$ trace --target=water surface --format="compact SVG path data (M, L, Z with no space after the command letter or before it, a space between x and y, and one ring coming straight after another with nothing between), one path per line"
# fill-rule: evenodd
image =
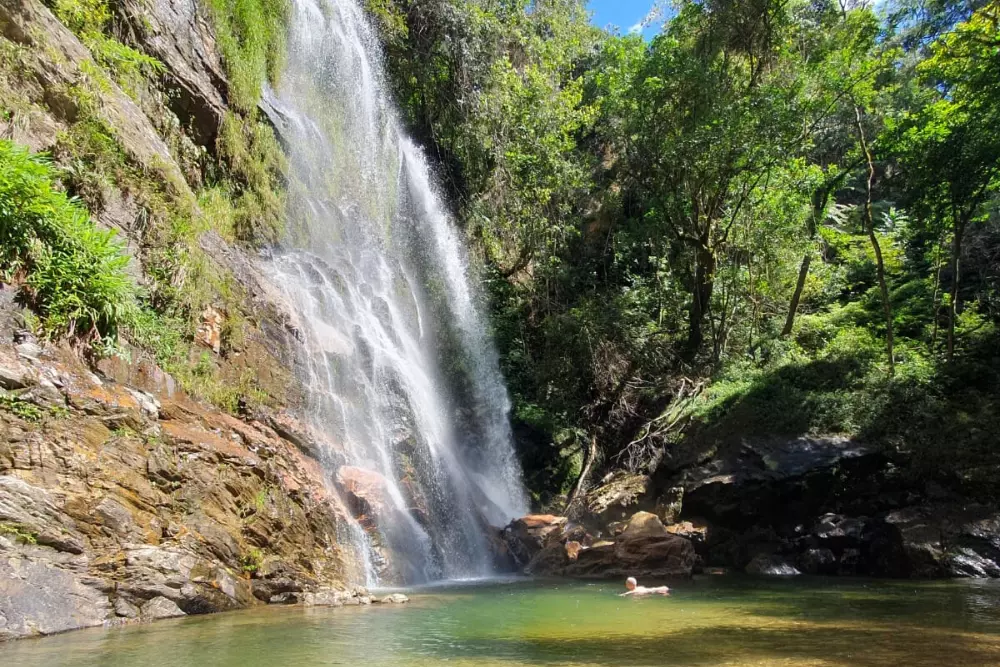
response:
M617 597L620 587L612 583L514 582L421 589L413 593L411 605L336 609L281 607L164 621L150 625L91 630L9 644L0 648L3 665L186 667L290 665L301 667L336 665L419 666L440 664L490 666L543 665L703 665L918 666L1000 665L1000 583L980 581L915 582L826 579L761 580L707 577L675 585L673 597L638 600Z

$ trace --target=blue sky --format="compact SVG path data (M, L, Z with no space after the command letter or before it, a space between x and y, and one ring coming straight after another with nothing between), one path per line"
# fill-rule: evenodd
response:
M620 33L624 34L633 29L638 29L638 25L648 13L654 4L654 0L589 0L588 9L593 13L592 22L599 27L606 27L610 24L618 26ZM650 26L641 31L647 40L657 33L661 27L658 21L656 25Z

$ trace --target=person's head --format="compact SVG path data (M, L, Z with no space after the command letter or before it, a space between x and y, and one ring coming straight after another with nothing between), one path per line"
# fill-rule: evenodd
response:
M626 579L625 586L628 591L634 590L637 586L637 581L634 577L630 577Z

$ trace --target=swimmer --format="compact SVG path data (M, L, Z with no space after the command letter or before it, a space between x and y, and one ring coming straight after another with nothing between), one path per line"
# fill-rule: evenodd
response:
M659 595L670 596L669 587L665 586L650 588L637 585L637 580L633 577L629 577L625 583L627 591L619 596L636 596Z

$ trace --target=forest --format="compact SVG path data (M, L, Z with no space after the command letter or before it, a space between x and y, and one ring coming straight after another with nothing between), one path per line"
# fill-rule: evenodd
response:
M594 28L584 5L573 0L370 2L386 44L387 66L407 121L436 163L450 200L487 273L491 311L530 485L539 501L570 492L584 469L651 470L683 438L842 433L913 455L924 469L943 470L989 496L997 475L998 324L1000 141L1000 6L997 2L722 0L666 2L656 10L669 18L651 41Z

